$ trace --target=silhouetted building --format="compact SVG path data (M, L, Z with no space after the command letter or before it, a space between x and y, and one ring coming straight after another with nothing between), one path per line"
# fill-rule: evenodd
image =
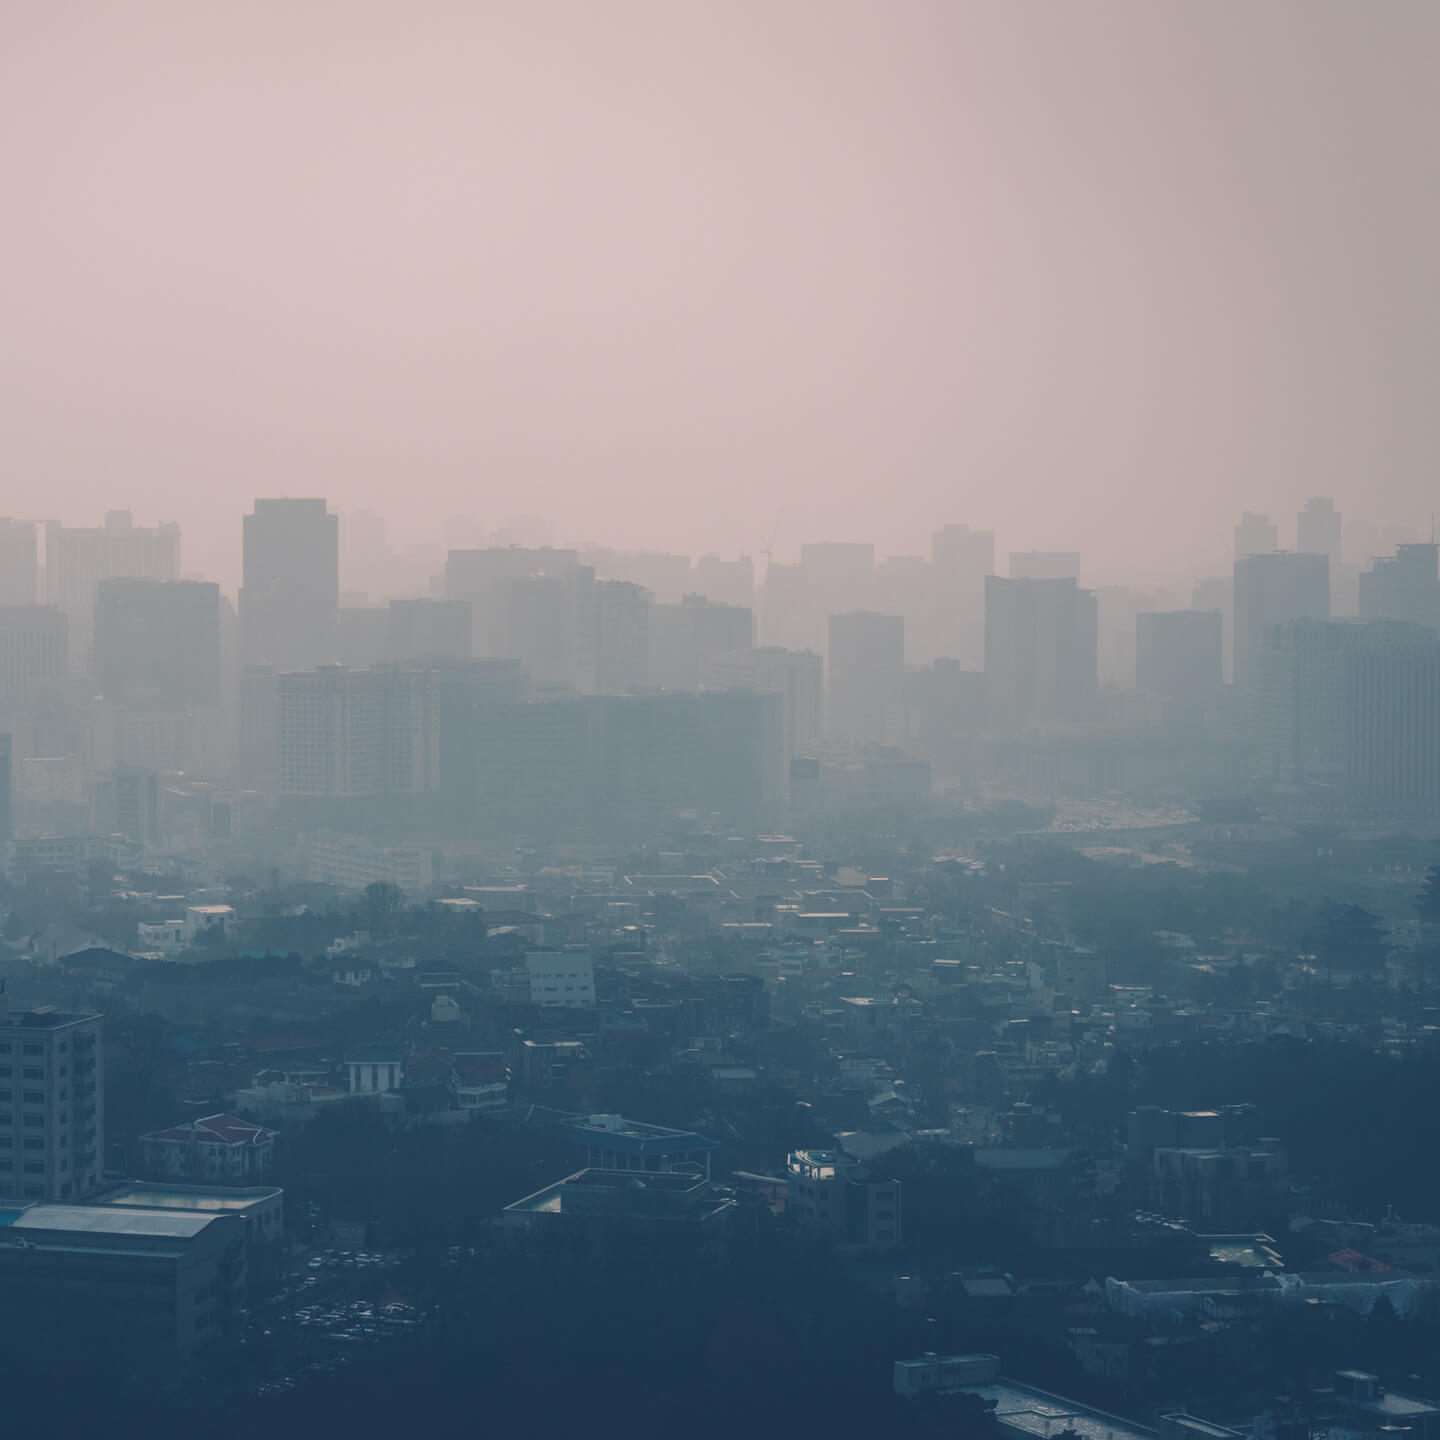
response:
M51 521L45 527L45 596L47 603L56 605L67 615L70 656L76 670L88 671L97 587L101 580L117 578L146 578L163 581L178 580L180 564L180 530L174 523L145 528L134 525L129 510L107 512L102 528L68 528Z
M1267 515L1246 511L1234 531L1234 554L1236 559L1254 555L1270 554L1278 549L1278 530Z
M595 657L595 691L601 694L623 694L645 689L650 682L650 621L653 599L649 591L634 582L615 580L597 581L594 589L596 630Z
M1375 558L1372 569L1359 575L1359 612L1362 619L1402 620L1433 627L1440 627L1440 544L1401 544L1393 557Z
M1234 682L1244 691L1253 692L1257 686L1264 631L1269 626L1296 619L1329 619L1330 611L1329 562L1325 555L1278 552L1250 554L1236 560L1234 568Z
M749 648L754 641L752 612L747 608L713 603L698 595L686 595L679 605L656 604L649 617L649 683L659 688L689 691L698 690L703 666L715 654Z
M466 600L397 599L389 603L387 643L383 658L396 661L408 661L439 658L457 660L467 659L473 654L472 607Z
M1335 507L1333 500L1328 498L1311 498L1297 515L1297 551L1302 553L1323 554L1330 559L1332 591L1336 580L1338 568L1341 562L1343 532L1342 517Z
M985 670L990 728L1005 733L1041 726L1085 721L1094 718L1097 695L1097 606L1094 593L1078 588L1074 579L1027 580L991 576L986 579L986 625Z
M1440 644L1425 630L1422 639L1379 641L1360 647L1346 657L1345 712L1346 779L1351 798L1362 805L1393 812L1433 816L1440 812Z
M218 585L202 582L119 578L101 580L97 586L94 633L95 672L102 695L121 704L160 710L182 710L192 707L218 708L221 702L220 597Z
M282 799L324 801L426 796L435 792L439 785L438 680L435 670L386 665L361 671L329 666L314 671L282 673L278 678L279 790Z
M858 743L889 743L898 736L897 708L902 705L905 670L905 625L903 617L854 610L829 616L828 673L825 725L827 734Z
M338 654L339 577L338 572L338 517L329 511L323 498L272 498L255 500L253 513L243 518L243 579L238 601L243 664L270 664L278 669L302 669L334 662Z
M0 605L0 714L9 714L22 703L37 683L62 679L67 675L68 660L67 617L57 606Z
M823 687L823 667L820 655L809 651L793 651L769 645L723 653L710 657L700 679L707 689L750 689L760 693L779 694L782 704L781 726L786 763L820 736Z
M993 531L977 531L964 524L950 524L931 534L931 564L933 572L936 610L936 655L958 660L967 669L978 670L983 666L985 577L995 572L995 537Z
M34 521L0 518L0 606L34 606L38 599L38 527Z
M1143 612L1136 617L1136 683L1139 688L1167 700L1195 720L1203 719L1204 710L1215 702L1223 682L1223 619L1218 611L1191 611Z

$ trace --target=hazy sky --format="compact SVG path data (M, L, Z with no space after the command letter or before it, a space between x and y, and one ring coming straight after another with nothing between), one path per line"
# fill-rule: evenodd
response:
M987 0L522 1L62 0L7 6L0 30L0 413L5 512L92 524L110 504L185 526L187 567L235 578L242 512L255 494L314 494L383 513L398 540L439 536L448 517L543 514L559 537L727 553L770 541L783 559L804 539L874 539L883 552L916 552L947 519L997 527L1001 548L1080 548L1097 580L1228 565L1231 526L1244 506L1272 510L1286 539L1304 497L1333 493L1347 514L1425 521L1440 460L1440 166L1440 6L1431 1Z

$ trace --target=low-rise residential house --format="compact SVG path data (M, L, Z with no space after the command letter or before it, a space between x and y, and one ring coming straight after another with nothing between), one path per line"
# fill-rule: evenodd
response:
M248 1185L265 1179L273 1160L277 1132L226 1113L203 1117L175 1127L142 1135L140 1139L143 1166L148 1174L158 1177Z

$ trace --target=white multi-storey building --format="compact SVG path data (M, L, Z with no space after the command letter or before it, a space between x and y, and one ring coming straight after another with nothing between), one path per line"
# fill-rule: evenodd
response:
M546 1007L579 1008L594 1008L596 1002L592 958L588 949L580 947L556 951L535 952L526 956L525 967L529 978L531 1003Z
M12 1014L0 989L0 1198L32 1202L83 1199L97 1191L103 1174L104 1133L103 1068L99 1063L101 1015L62 1013L51 1007Z

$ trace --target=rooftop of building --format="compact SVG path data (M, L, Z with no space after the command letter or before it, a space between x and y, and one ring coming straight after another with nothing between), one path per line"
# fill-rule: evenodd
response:
M141 1140L182 1143L189 1142L211 1143L217 1142L229 1145L261 1145L276 1138L276 1132L224 1112L191 1120L182 1125L142 1135Z
M644 1155L655 1155L715 1149L717 1143L698 1134L630 1120L614 1114L593 1114L589 1116L572 1116L560 1127L572 1139L588 1145L600 1145L617 1150Z
M180 1239L191 1239L221 1217L215 1212L203 1213L165 1208L114 1207L82 1205L38 1204L16 1215L9 1227L12 1232L48 1231L123 1236L144 1236Z
M270 1186L232 1187L176 1185L147 1182L131 1182L118 1189L108 1192L100 1198L104 1206L190 1211L200 1213L220 1213L245 1210L256 1204L282 1196L283 1190Z

